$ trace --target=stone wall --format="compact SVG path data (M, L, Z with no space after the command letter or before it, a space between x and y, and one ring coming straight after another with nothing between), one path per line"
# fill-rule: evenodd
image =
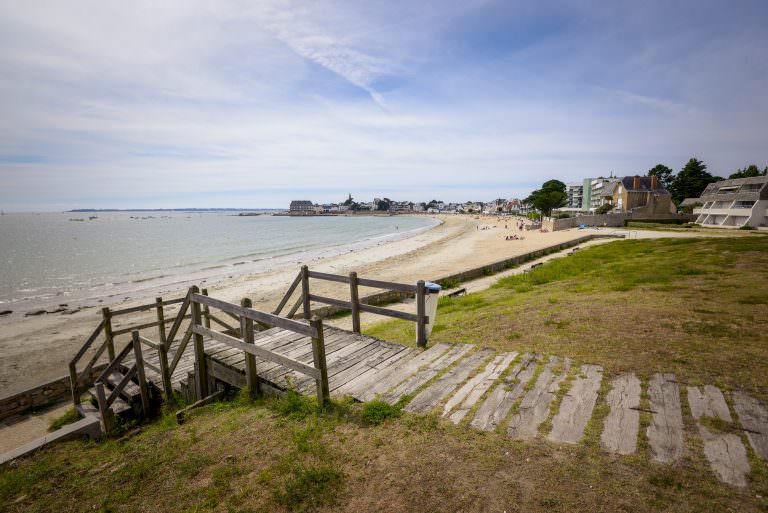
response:
M69 376L67 375L36 386L18 393L8 396L0 397L0 420L16 415L22 414L33 408L40 407L60 401L71 396L71 392ZM95 379L106 365L102 364L92 370L91 380Z
M583 224L589 226L623 227L625 221L634 219L648 221L670 219L680 219L686 222L690 220L690 216L679 214L652 214L642 213L638 214L628 213L610 213L599 215L586 215L562 219L546 219L543 223L543 228L552 231L558 231L577 227Z

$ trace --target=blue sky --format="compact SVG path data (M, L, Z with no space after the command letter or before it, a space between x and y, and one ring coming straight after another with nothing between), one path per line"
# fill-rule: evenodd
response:
M321 202L343 199L349 191L360 200L384 195L395 199L464 201L523 196L550 177L572 182L588 176L643 173L659 162L678 170L692 155L704 160L714 174L726 175L748 164L768 165L768 1L558 1L334 2L246 1L73 2L2 2L0 12L0 206L4 210L58 210L81 207L283 207L299 197Z

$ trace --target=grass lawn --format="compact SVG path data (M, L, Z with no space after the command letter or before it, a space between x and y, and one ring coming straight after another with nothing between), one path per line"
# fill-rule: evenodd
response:
M540 438L530 444L509 440L503 432L482 432L441 419L398 412L375 402L365 406L343 402L320 412L311 400L290 395L287 399L250 403L237 400L211 405L195 412L187 423L177 427L171 414L128 432L130 438L102 443L71 442L54 446L0 470L0 511L165 511L276 512L299 511L340 512L483 512L664 511L685 512L768 511L768 467L750 452L750 484L745 490L718 483L707 464L688 409L684 409L686 448L682 459L670 466L650 463L644 429L640 430L639 451L633 456L614 457L599 449L599 439L606 408L598 405L580 445L555 445ZM606 367L600 401L612 373L631 370L644 377L655 371L675 372L682 382L717 384L725 389L740 386L766 401L768 298L768 238L755 236L735 239L624 241L598 246L542 266L530 274L508 278L484 292L442 302L432 341L470 342L494 348L573 357L577 363L596 363ZM411 344L414 334L406 323L392 322L372 327L371 334Z
M632 371L643 377L655 372L672 372L688 384L714 384L727 390L741 386L768 403L768 236L757 236L732 238L631 240L602 244L551 262L528 273L506 278L490 289L456 299L441 298L436 323L430 342L464 342L505 350L528 351L574 358L576 363L602 364L608 374ZM391 321L372 326L365 333L412 346L415 339L414 323Z

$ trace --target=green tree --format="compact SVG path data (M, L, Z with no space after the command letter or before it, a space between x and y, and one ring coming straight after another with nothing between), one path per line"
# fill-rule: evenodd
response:
M385 198L379 202L377 208L378 211L388 211L390 208L391 200L387 199L389 198Z
M344 202L343 204L347 206L352 206L354 203L353 197L352 197L351 193L349 193L348 197Z
M756 165L753 164L748 166L743 169L739 169L728 177L729 179L742 178L762 176L768 175L768 166L761 172Z
M669 191L674 202L679 205L685 198L692 198L699 197L708 184L721 180L721 178L711 175L707 170L707 166L701 161L695 158L691 158L673 180L669 187Z
M541 188L534 191L523 201L531 205L545 216L550 216L553 209L564 206L567 202L566 184L558 180L549 180L543 184Z
M658 164L647 172L647 177L656 176L660 185L667 189L672 182L674 178L674 171L670 168L662 164Z

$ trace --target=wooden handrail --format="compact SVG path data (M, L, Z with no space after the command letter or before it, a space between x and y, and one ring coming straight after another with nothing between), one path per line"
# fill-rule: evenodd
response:
M198 325L193 325L192 329L194 333L209 337L232 347L238 349L267 361L271 361L316 379L320 377L319 371L313 367L303 363L273 352L258 346L246 343L239 339Z
M191 302L208 306L243 317L274 327L279 327L312 337L316 336L316 330L311 326L289 319L281 317L268 313L246 308L223 301L199 294L191 294Z
M160 322L156 321L146 323L142 324L119 329L112 332L113 336L117 336L129 333L135 330L140 330L153 327L159 326ZM171 318L165 319L165 323L175 322L178 317L173 317ZM184 319L189 319L191 315L186 315L181 318Z
M70 362L76 364L82 357L87 351L96 339L101 333L104 327L105 321L102 319L94 331L86 341L81 348L76 354Z
M299 280L302 285L302 294L300 300L289 313L287 317L291 318L302 304L304 312L303 318L308 319L311 315L311 301L325 304L352 311L353 332L361 333L360 311L417 322L417 345L424 348L427 342L426 331L426 326L429 322L425 307L426 288L424 280L420 280L413 285L361 278L354 271L347 276L311 271L304 264L299 275L289 291L291 293ZM391 310L367 304L361 302L359 296L359 286L391 290L415 295L417 313L413 314ZM346 301L310 293L310 278L349 284L350 288L350 301ZM288 293L281 302L277 312L281 310L289 295Z
M112 316L116 316L150 310L155 308L159 305L157 302L118 310L112 310L111 312ZM166 306L181 303L184 301L184 297L170 300L163 300L161 305Z
M115 371L125 357L129 353L132 348L132 343L126 345L109 365L102 372L95 380L97 382L104 382L105 378Z
M189 307L190 301L190 296L193 289L197 290L196 286L189 289L189 290L182 302L182 304L172 326L167 335L166 342L166 349L169 349L172 344Z
M281 300L277 307L273 312L274 315L279 315L282 310L287 303L290 298L293 294L297 287L301 282L301 275L299 272L286 293Z
M111 406L115 399L119 396L120 392L124 389L128 382L133 378L136 373L136 364L134 364L128 371L121 380L114 388L111 393L108 397L106 401L107 406Z
M391 317L414 322L418 322L418 315L410 313L387 309L363 303L360 303L359 308L362 311L379 315Z
M187 346L192 334L192 325L190 324L175 353L172 362L169 367L169 373L172 375L176 368Z

